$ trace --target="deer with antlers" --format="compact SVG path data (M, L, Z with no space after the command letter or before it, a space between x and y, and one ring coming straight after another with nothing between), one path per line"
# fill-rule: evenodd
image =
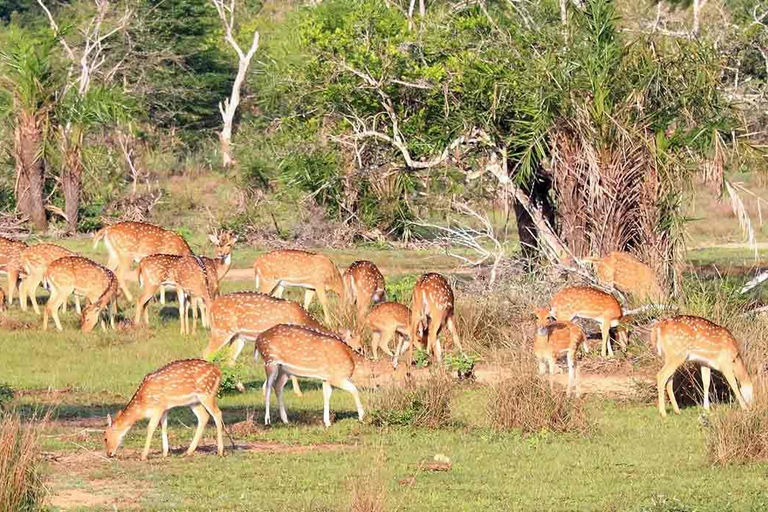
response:
M187 255L193 254L188 244L181 235L158 226L142 222L125 221L103 228L94 235L94 249L98 246L99 241L103 239L109 255L107 267L114 271L117 277L120 287L128 300L132 302L133 298L126 281L132 262L138 262L147 256L154 254ZM164 292L161 289L161 297Z
M6 274L7 278L7 303L10 307L13 301L14 291L17 290L21 274L20 255L28 246L25 242L0 236L0 274Z
M353 394L357 409L359 421L363 421L364 413L357 389L351 380L356 364L364 359L339 335L302 326L280 324L267 330L256 339L257 349L264 362L267 375L265 397L265 425L270 425L270 399L272 388L276 390L280 418L283 423L288 423L283 396L283 389L289 377L295 376L322 380L324 403L323 421L326 427L331 426L329 404L333 386L343 389Z
M657 376L658 408L660 415L666 417L665 388L675 413L679 414L680 410L673 392L673 376L677 369L687 361L694 361L700 363L704 393L704 409L709 411L709 396L711 369L719 371L724 375L742 409L746 409L753 397L753 387L752 382L738 348L738 343L730 331L704 318L681 315L661 321L652 327L651 340L659 355L663 357L664 363Z
M615 251L602 258L585 258L584 261L592 263L599 280L609 286L613 286L623 292L633 294L637 299L644 302L663 299L664 294L662 288L653 269L642 262L631 253Z
M50 296L44 311L43 324L43 330L47 330L48 320L49 315L53 317L57 330L63 330L58 315L58 309L65 303L71 294L81 295L87 298L90 302L83 310L81 316L81 331L90 332L99 321L101 311L109 308L110 326L114 329L118 288L116 277L112 271L101 265L86 258L78 256L68 256L53 261L47 268L44 278L45 286L50 289ZM103 330L107 330L102 319L101 325Z
M452 336L454 343L459 350L463 351L455 324L454 315L454 295L451 286L443 276L437 273L427 273L420 277L414 287L412 295L412 308L409 325L409 338L411 342L408 348L409 354L409 367L412 362L413 346L415 341L420 339L418 335L419 329L425 326L427 333L427 352L434 354L438 364L442 362L442 348L438 337L443 326L447 326ZM404 339L401 339L394 356L393 365L397 367L399 355L403 352Z
M214 364L198 359L188 359L173 362L145 376L137 390L126 407L118 412L114 420L108 414L105 441L107 457L113 457L126 434L137 421L148 418L147 436L141 460L147 460L154 432L160 423L162 430L162 454L165 458L169 452L167 429L168 412L171 408L189 406L198 420L197 429L185 456L191 456L195 451L210 417L213 416L217 430L217 447L219 456L224 456L223 439L224 424L222 414L217 403L217 394L221 379L221 372Z
M181 334L189 334L187 298L190 304L194 304L196 300L201 300L205 306L203 312L202 321L204 326L208 325L206 312L210 311L210 307L213 296L215 277L209 275L204 261L199 256L178 256L162 254L156 254L143 258L139 266L139 280L142 292L137 300L134 320L137 325L141 323L143 317L148 324L148 315L145 308L148 302L163 285L172 283L176 287L179 304L179 316L181 323ZM197 320L197 307L192 307L193 324L191 332L196 332Z
M19 262L21 270L25 276L19 287L19 297L22 310L26 311L28 297L36 314L40 314L36 298L37 287L42 283L49 265L56 260L64 257L77 256L74 252L58 245L47 243L41 243L29 247L22 251L19 257ZM81 313L79 295L75 294L76 308L77 314ZM66 300L62 305L66 311Z
M257 291L273 294L280 299L286 286L291 286L304 288L305 292L303 305L305 309L309 308L315 294L323 309L325 322L330 323L327 299L327 292L331 291L337 294L344 302L345 298L343 280L337 268L329 258L321 254L298 250L275 250L259 256L254 263L255 281Z
M602 357L613 356L613 351L610 341L610 329L615 328L619 336L619 342L625 347L627 343L627 332L620 324L623 314L621 306L614 296L595 288L584 286L576 286L562 289L553 296L550 302L549 314L558 321L571 321L577 317L596 321L601 325L602 341Z
M581 346L584 351L589 351L583 331L574 323L567 321L560 321L550 322L549 317L549 310L545 308L536 308L534 312L537 330L534 340L534 353L539 365L539 373L543 376L548 370L550 379L550 387L554 386L552 379L556 371L557 358L566 354L569 376L567 393L569 396L575 387L578 396L578 389L576 379L576 353Z
M348 269L343 273L343 280L346 300L356 304L357 308L357 320L358 330L362 327L365 316L371 304L378 304L386 299L386 294L384 277L376 266L372 262L364 260L360 260L352 263Z

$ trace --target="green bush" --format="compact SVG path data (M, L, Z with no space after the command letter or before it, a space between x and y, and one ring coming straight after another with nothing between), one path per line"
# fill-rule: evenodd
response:
M426 382L403 387L393 386L380 389L372 396L370 417L373 424L379 426L408 426L434 429L452 426L454 422L451 411L451 398L456 383L446 374L439 370L431 373L430 377Z
M418 280L419 276L415 274L407 274L389 279L386 283L387 297L388 300L397 302L404 304L409 305L411 301L413 288Z
M13 399L14 395L14 391L9 385L4 383L0 383L0 410L3 410L9 402Z

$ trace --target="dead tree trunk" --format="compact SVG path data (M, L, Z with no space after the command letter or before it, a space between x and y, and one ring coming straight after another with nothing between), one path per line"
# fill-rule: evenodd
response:
M16 187L17 209L28 218L36 230L42 232L47 230L47 219L43 201L44 169L43 161L40 157L43 136L39 121L35 115L22 111L17 120L14 136L15 162L16 172Z

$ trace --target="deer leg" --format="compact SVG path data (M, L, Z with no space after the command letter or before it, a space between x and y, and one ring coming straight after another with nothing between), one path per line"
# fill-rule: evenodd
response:
M115 272L119 285L128 301L133 301L133 297L128 287L126 280L126 273L130 270L131 262L131 258L120 258L116 268Z
M383 335L383 333L379 331L373 331L371 334L371 347L372 357L374 361L378 361L378 352L379 348Z
M610 323L605 320L601 320L602 346L602 357L613 357L613 351L610 342Z
M192 411L196 415L198 422L195 434L191 443L185 455L186 456L191 456L195 451L204 432L205 426L206 426L210 416L205 407L200 403L199 403L191 407Z
M707 365L702 365L701 368L703 394L704 392L703 401L704 410L709 411L710 409L709 394L711 378L711 370Z
M658 406L658 410L662 417L666 417L665 398L665 388L667 383L672 377L678 366L677 362L671 361L664 364L664 365L657 375Z
M742 409L747 409L747 405L741 393L736 379L732 367L722 367L721 371L732 389Z
M669 379L666 384L666 391L673 409L676 414L680 414L680 410L674 394L674 374Z
M568 389L567 394L570 395L572 390L575 390L576 397L580 396L580 390L577 384L576 379L576 349L574 348L573 350L569 350L567 354L569 376Z
M279 373L279 369L277 365L266 366L267 377L265 383L265 425L270 425L271 421L270 414L270 401L271 391L277 378Z
M28 275L21 283L19 287L19 297L21 309L26 312L27 308L27 301L29 293L28 290L29 284L32 279L32 275Z
M188 333L187 323L186 304L185 295L184 291L177 287L178 292L179 310L179 317L181 326L180 329L182 335Z
M283 285L278 282L275 285L272 289L271 294L272 295L278 298L282 298L285 289Z
M446 321L448 328L451 333L454 343L459 350L459 351L463 353L463 349L458 335L457 329L455 325L454 318L452 312L448 317Z
M371 301L370 295L365 297L358 297L357 302L357 325L362 326L369 308Z
M142 320L142 313L144 316L144 320L148 325L148 310L147 305L157 290L157 286L153 286L145 282L145 286L141 292L140 296L137 298L134 322L137 325L141 324Z
M441 364L442 358L442 351L440 343L438 336L438 332L440 327L440 322L434 320L430 322L428 336L428 343L427 350L428 354L433 351L437 364Z
M365 416L365 412L362 405L357 388L349 378L337 383L337 387L346 391L352 394L355 401L356 406L358 414L359 421L363 421Z
M161 421L162 446L162 455L164 458L168 456L169 450L169 443L167 431L167 418L169 412L165 411L162 416Z
M43 331L47 330L48 323L48 319L49 315L53 315L52 314L54 303L56 297L56 293L55 289L52 289L48 301L44 310L43 321Z
M159 299L161 304L165 306L166 301L165 294L166 293L164 284L159 287Z
M191 306L193 320L192 333L195 334L198 320L198 311L196 303L196 297L192 297L188 303L188 307ZM186 317L186 310L185 315Z
M17 272L12 270L9 267L7 275L7 289L8 287L7 305L10 307L13 301L14 288L17 286L18 274Z
M292 388L294 393L297 397L303 397L303 392L301 391L297 377L293 375L291 375Z
M328 428L331 426L330 417L330 400L332 392L332 387L328 381L323 381L323 397L324 401L323 420L324 425Z
M213 417L217 430L217 450L218 456L224 457L223 438L224 423L222 413L216 402L215 395L213 395L206 397L202 397L201 403L209 415ZM235 446L230 436L230 441L232 441L233 447Z
M74 295L76 313L79 315L83 314L82 313L81 304L79 295L75 294Z
M117 301L114 297L110 303L110 325L111 329L115 330L115 319L117 312Z
M46 306L46 310L50 304L51 308L50 313L53 319L58 330L63 330L58 315L58 310L61 306L61 304L67 300L68 293L61 291L57 290L53 302L50 297L47 305Z
M28 296L32 305L33 309L37 315L40 315L40 311L37 302L37 289L41 281L41 276L35 275L34 277L30 276L28 285L27 290Z
M305 310L309 310L309 308L314 298L315 294L315 290L311 289L305 289L304 295L303 306Z
M161 419L161 415L156 415L150 419L147 428L147 436L144 449L141 456L141 460L147 460L151 444L152 437Z
M283 395L284 388L289 378L289 374L282 371L277 379L276 386L276 392L279 409L279 413L281 421L286 424L288 423L287 413L286 412L284 400L284 393Z

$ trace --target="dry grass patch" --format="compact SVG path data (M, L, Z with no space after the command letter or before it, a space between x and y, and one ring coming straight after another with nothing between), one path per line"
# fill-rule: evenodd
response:
M411 383L405 386L389 386L378 389L370 398L370 416L373 424L379 426L408 426L434 429L451 426L454 422L451 410L451 399L457 383L441 369L434 369L427 380L417 384Z
M47 422L47 418L36 424L23 424L17 414L6 414L0 418L0 512L10 512L33 511L42 509L45 491L39 472L39 463L40 449L39 438L43 426Z
M746 411L733 407L723 407L709 417L709 426L707 444L709 458L714 464L722 466L732 464L764 461L768 460L768 391L764 380L755 387L755 400Z

